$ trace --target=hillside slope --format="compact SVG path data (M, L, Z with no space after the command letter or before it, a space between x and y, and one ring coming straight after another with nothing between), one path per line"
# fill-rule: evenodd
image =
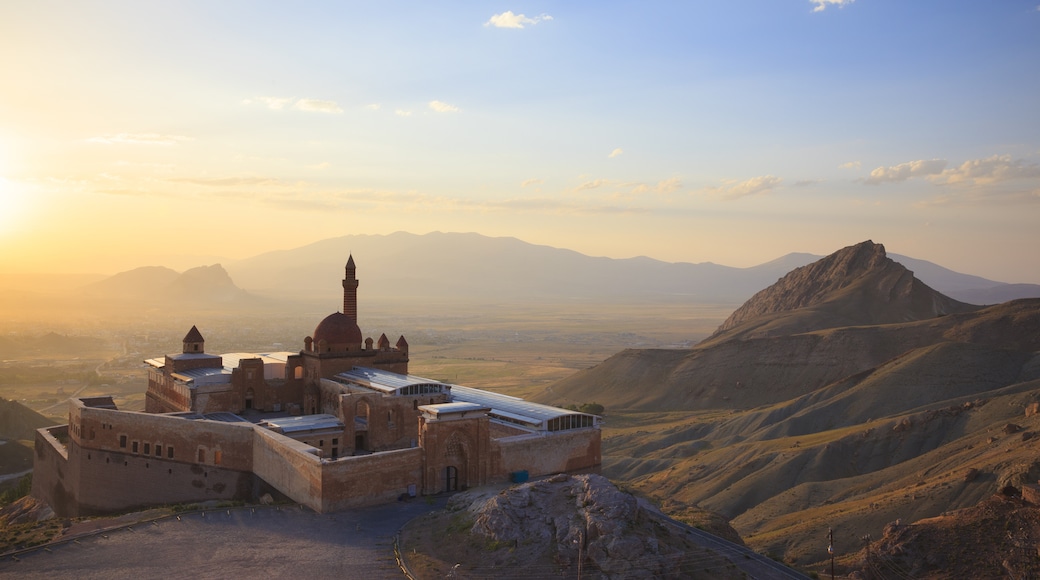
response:
M1040 377L1040 300L1020 300L986 308L958 303L919 283L906 269L886 258L882 247L866 241L795 271L749 300L714 336L687 351L626 351L556 384L538 397L546 403L596 401L607 407L608 434L604 442L604 473L666 503L670 511L694 504L727 515L750 546L797 563L821 562L827 555L821 537L832 526L844 552L859 550L864 533L880 537L886 523L901 518L907 522L969 507L1006 485L1040 478ZM612 412L620 414L620 429L609 431Z

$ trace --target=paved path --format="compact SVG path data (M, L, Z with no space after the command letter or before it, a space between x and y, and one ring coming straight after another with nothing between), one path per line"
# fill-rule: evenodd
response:
M16 560L9 556L0 559L0 578L15 577L20 579L65 578L90 579L189 578L194 579L240 577L261 578L319 578L330 577L378 579L403 579L393 554L393 538L397 531L411 519L444 506L444 497L430 504L421 499L331 514L320 515L297 507L261 508L218 509L172 517L81 537L77 540L18 555Z

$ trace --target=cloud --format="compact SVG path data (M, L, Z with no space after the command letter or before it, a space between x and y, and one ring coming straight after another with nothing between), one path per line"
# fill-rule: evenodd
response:
M879 167L873 170L869 176L863 182L870 185L877 185L888 182L901 182L912 178L932 176L942 173L948 162L943 159L933 159L931 160L918 160L887 167Z
M365 108L369 110L376 111L380 109L382 104L378 103L371 103L373 104L366 105Z
M645 184L637 184L632 188L631 193L636 194L655 193L665 195L675 192L683 187L681 179L677 177L673 177L665 180L659 181L656 185L652 186Z
M772 175L765 175L756 177L740 182L727 182L726 186L711 189L714 191L720 193L723 197L731 199L767 193L782 183L783 179Z
M614 158L619 156L623 154L625 152L620 148L615 148L608 156L608 158Z
M227 178L170 178L168 181L180 183L188 183L192 184L219 187L255 186L260 185L279 185L280 183L277 179L273 178L255 177L231 177Z
M435 100L428 103L429 108L436 112L441 113L449 113L458 112L460 108L440 101Z
M88 142L108 145L117 144L148 145L160 145L165 146L174 145L181 142L194 140L189 137L177 135L167 135L152 133L120 133L118 134L108 134L87 139Z
M541 185L545 182L541 179L534 178L528 179L522 182L520 187L525 188L532 185Z
M336 102L328 100L310 99L306 98L298 99L291 97L286 98L282 97L265 97L261 96L243 100L242 103L246 105L254 104L254 102L262 104L272 110L282 110L291 104L292 109L308 112L315 112L333 114L339 114L344 111Z
M987 185L1000 182L1022 179L1033 179L1040 178L1040 167L1036 164L1028 164L1022 159L1014 159L1009 155L995 155L984 159L969 160L956 167L944 170L941 174L930 178L935 182L946 185Z
M293 106L294 109L309 112L315 112L333 114L341 114L343 111L335 101L312 99L299 99Z
M809 0L811 4L815 5L811 12L821 12L825 10L828 5L833 5L841 8L852 3L856 0Z
M525 24L534 26L540 22L554 20L549 14L541 14L532 18L527 17L523 14L515 14L509 10L500 14L493 15L488 21L484 23L484 26L493 26L497 28L502 28L523 29Z
M860 170L862 165L861 161L853 161L842 164L837 167L844 169L849 169Z
M398 109L396 110L395 111L395 115L403 117L408 117L412 115L412 111L400 110L402 109Z
M293 98L263 97L254 97L256 98L243 100L243 104L247 105L252 104L254 101L262 103L270 109L275 110L280 110L293 101Z
M583 183L577 187L572 191L576 192L586 190L594 189L611 184L611 181L607 179L594 179L596 180L587 181Z

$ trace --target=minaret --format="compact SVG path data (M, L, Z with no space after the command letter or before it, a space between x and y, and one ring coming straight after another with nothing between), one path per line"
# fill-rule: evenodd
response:
M358 281L355 274L356 268L352 255L350 255L345 270L345 278L343 281L344 294L343 303L343 314L356 324L357 321L357 295Z

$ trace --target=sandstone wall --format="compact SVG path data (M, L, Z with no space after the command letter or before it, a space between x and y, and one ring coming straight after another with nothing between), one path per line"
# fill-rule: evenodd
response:
M501 481L508 479L510 474L517 471L526 470L532 476L537 476L556 473L595 470L601 465L601 437L599 428L585 428L558 432L509 437L492 441L493 458L491 479Z
M314 454L317 450L309 445L288 438L263 428L257 427L254 432L251 454L254 474L294 501L306 505L316 511L322 511L322 466L320 458Z
M391 502L412 490L417 494L422 491L422 475L423 449L413 448L366 455L342 458L322 463L322 494L324 498L321 511L326 512Z

